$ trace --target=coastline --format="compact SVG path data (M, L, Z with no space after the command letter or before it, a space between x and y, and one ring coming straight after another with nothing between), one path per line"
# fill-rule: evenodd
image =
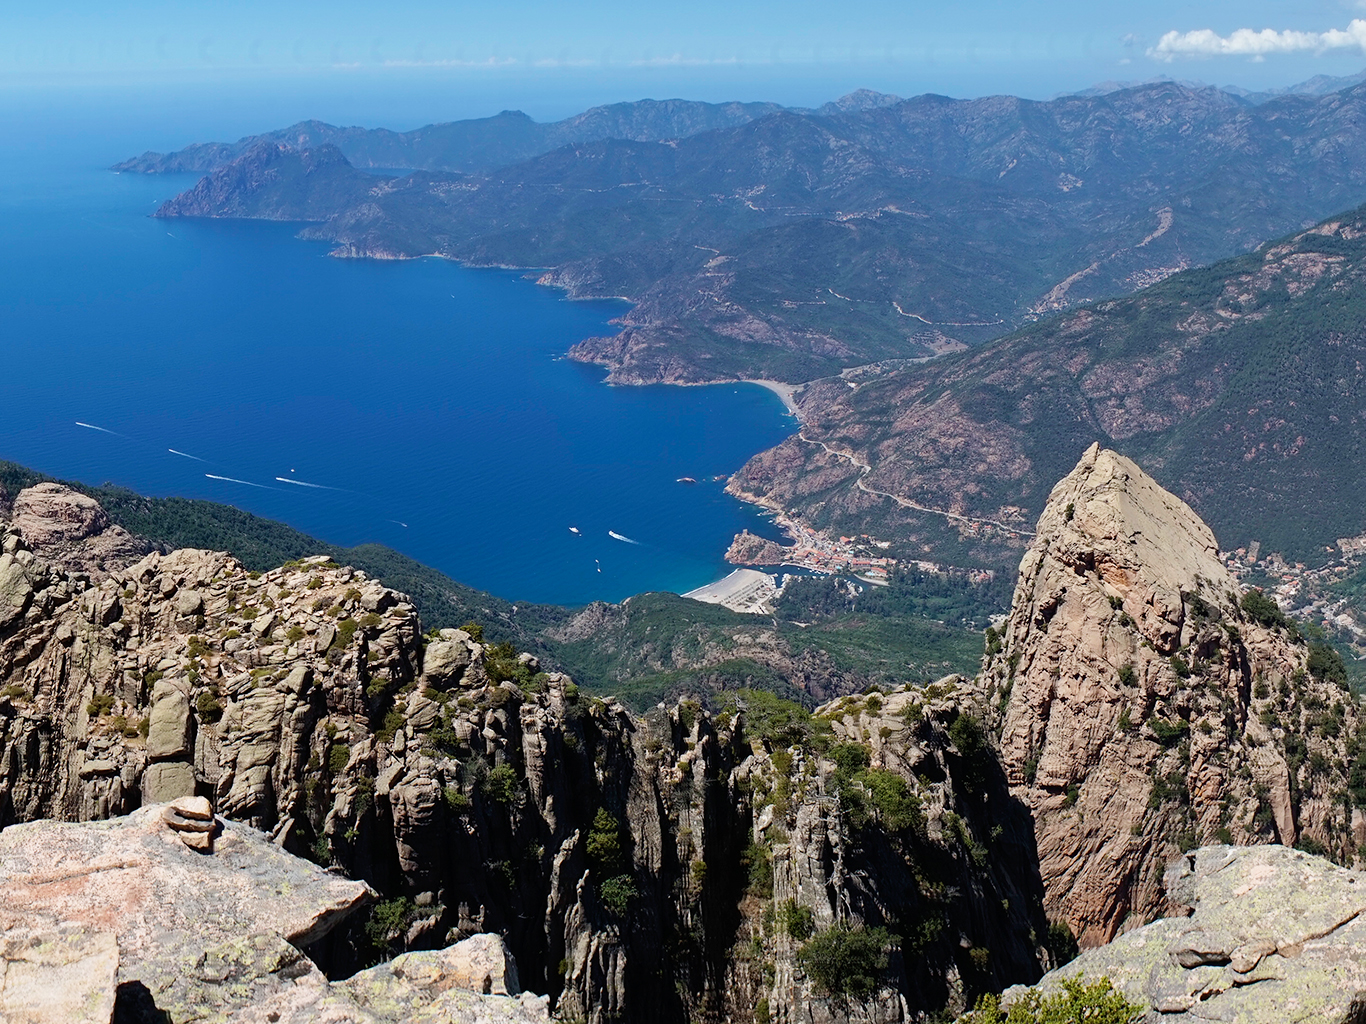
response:
M800 412L795 399L795 395L804 388L807 384L789 384L777 381L761 379L743 379L743 382L757 385L767 389L777 395L791 414L800 420Z

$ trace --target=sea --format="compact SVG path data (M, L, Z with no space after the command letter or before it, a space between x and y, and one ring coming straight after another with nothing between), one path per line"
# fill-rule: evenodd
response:
M30 119L10 132L0 173L0 456L61 479L122 485L149 495L200 498L230 504L339 545L382 542L467 584L512 600L575 605L651 591L685 592L726 575L722 552L740 529L779 537L769 518L724 493L723 478L797 428L776 395L756 385L615 387L604 384L604 371L563 357L574 341L615 332L622 301L571 301L514 271L466 268L438 258L392 261L332 259L327 245L297 239L298 224L152 219L155 209L197 179L111 173L109 163L155 145L132 130L67 133Z

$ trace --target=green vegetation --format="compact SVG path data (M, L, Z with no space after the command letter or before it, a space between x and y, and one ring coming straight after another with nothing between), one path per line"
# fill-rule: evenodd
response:
M1240 601L1241 608L1252 620L1266 627L1283 630L1293 638L1298 638L1299 634L1295 624L1284 613L1274 599L1267 596L1262 590L1253 588L1246 591Z
M364 927L364 931L375 953L381 959L387 956L395 939L400 936L414 915L415 907L411 900L405 897L379 901L374 907Z
M201 720L207 723L215 723L222 718L224 707L217 694L209 690L205 690L196 696L195 705L198 716Z
M767 846L759 843L751 843L741 855L741 866L747 880L746 891L748 895L761 899L770 899L773 894L773 867L771 854Z
M482 789L485 795L497 802L505 805L514 803L520 791L520 781L515 770L509 764L502 764L493 768L484 779Z
M623 874L608 878L599 885L599 894L603 902L611 911L619 916L625 915L629 908L630 901L639 895L631 876Z
M1131 1002L1113 987L1107 977L1088 984L1077 978L1065 978L1060 981L1062 991L1046 997L1042 996L1035 990L1030 990L1014 1002L1008 1013L1001 1009L999 997L992 995L982 996L973 1012L960 1017L961 1024L1092 1024L1131 1024L1143 1014L1144 1007Z
M1158 743L1165 747L1174 747L1189 735L1190 726L1188 722L1180 720L1172 722L1157 718L1153 718L1148 723Z
M976 631L988 628L992 616L1007 610L1010 598L1009 585L999 579L979 584L961 576L921 572L913 567L894 570L887 586L860 585L862 593L851 594L848 581L839 577L817 577L795 578L788 584L778 602L776 611L780 618L796 621L833 619L852 614L889 619L928 619L960 626Z
M728 697L722 712L733 715L743 706L745 735L760 740L775 750L805 744L814 733L821 730L808 711L799 704L763 690L741 689ZM828 727L821 724L827 732Z
M1055 968L1065 965L1075 959L1079 953L1079 945L1069 925L1064 921L1052 921L1049 925L1045 944L1049 951Z
M618 915L625 913L631 900L638 894L630 872L630 864L627 847L628 840L621 822L604 808L599 808L587 836L585 847L591 871L598 882L598 893L605 906Z
M896 946L897 940L884 928L853 927L841 924L817 933L798 950L796 959L821 992L831 995L861 998L871 995L879 986L881 975L888 965L887 948Z
M815 916L812 908L799 904L795 900L789 899L778 908L777 922L784 934L799 941L803 941L811 937L815 931Z

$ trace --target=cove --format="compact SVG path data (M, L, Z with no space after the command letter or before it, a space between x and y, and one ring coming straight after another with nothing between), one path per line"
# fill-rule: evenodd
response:
M297 225L249 222L158 221L147 215L194 179L115 175L76 153L49 160L0 164L0 303L5 341L0 356L0 456L62 478L230 503L335 543L383 542L468 584L511 599L573 604L655 590L688 591L727 573L720 554L740 528L777 536L761 514L724 494L719 477L791 433L796 423L773 394L754 385L607 387L600 369L566 361L563 352L580 338L612 332L619 302L570 302L513 272L464 268L438 259L388 262L330 259L326 246L296 240Z

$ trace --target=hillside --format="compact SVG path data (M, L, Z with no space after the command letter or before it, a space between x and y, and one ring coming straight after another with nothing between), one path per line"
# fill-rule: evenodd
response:
M1237 258L1177 275L1134 296L1088 305L969 353L853 380L834 379L809 386L801 399L802 434L753 459L731 481L732 490L824 525L848 524L965 559L1008 565L1024 543L1051 485L1094 440L1141 461L1210 523L1226 550L1260 540L1262 549L1307 561L1322 559L1325 547L1366 530L1360 495L1366 492L1366 330L1366 210L1356 210ZM980 522L917 511L873 491Z
M159 216L244 217L313 221L303 234L335 242L337 255L390 257L436 253L473 264L545 268L540 279L578 296L629 296L637 304L621 318L622 334L576 345L574 357L604 364L620 382L725 380L752 376L802 382L876 360L931 356L987 340L1078 302L1136 290L1176 271L1232 255L1366 199L1366 85L1321 96L1284 96L1255 106L1219 90L1160 82L1109 93L1036 102L1006 96L963 101L930 95L886 105L817 114L785 111L667 141L616 139L577 142L496 171L462 174L425 171L390 179L357 172L326 144L300 150L277 139L260 142L163 207Z

